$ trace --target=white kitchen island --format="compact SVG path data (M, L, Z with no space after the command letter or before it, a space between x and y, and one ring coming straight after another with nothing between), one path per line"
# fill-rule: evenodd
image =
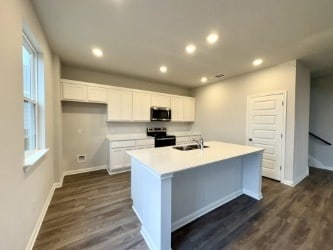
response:
M171 250L171 232L216 208L243 194L245 194L258 200L262 199L261 186L261 165L263 149L259 148L220 142L207 142L206 144L209 148L182 151L169 147L135 150L127 152L131 157L131 194L133 202L133 209L142 223L141 232L151 250Z

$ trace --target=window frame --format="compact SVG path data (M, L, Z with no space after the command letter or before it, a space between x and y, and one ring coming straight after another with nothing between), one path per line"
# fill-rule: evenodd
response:
M31 150L25 150L24 148L24 152L25 158L26 158L32 155L37 152L40 148L40 139L39 122L40 124L39 117L39 95L38 91L39 87L38 85L39 81L38 76L38 52L35 47L25 33L23 31L23 38L22 49L24 48L23 47L29 52L32 57L31 63L32 67L30 68L31 80L30 84L31 92L31 97L27 97L24 92L24 88L23 91L23 105L24 103L25 102L32 103L34 107L34 114L35 112L34 120L35 136L35 148ZM22 78L23 88L24 86L24 79ZM24 132L24 136L25 138L25 134Z

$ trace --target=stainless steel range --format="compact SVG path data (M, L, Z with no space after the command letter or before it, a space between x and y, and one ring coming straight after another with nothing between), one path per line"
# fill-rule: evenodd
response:
M167 135L167 128L163 127L148 127L147 130L147 135L155 138L155 147L159 147L170 146L176 145L176 137L173 135Z

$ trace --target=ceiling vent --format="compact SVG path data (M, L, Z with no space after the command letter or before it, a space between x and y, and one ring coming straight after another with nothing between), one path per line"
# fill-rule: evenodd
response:
M219 74L215 75L215 78L219 78L224 77L224 74Z

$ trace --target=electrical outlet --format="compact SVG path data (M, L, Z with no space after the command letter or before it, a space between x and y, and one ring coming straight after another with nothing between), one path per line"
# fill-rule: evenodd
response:
M86 154L81 154L83 155L77 155L77 162L79 163L83 163L87 161L87 157Z

